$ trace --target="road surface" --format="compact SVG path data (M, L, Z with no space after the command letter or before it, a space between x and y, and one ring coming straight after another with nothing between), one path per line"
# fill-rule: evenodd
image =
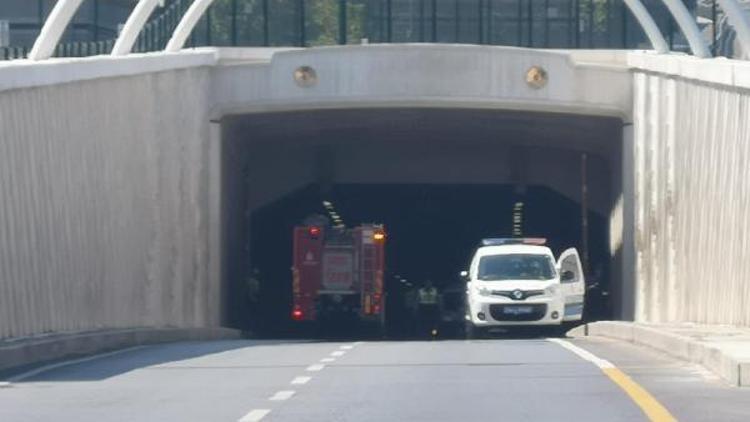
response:
M311 421L611 421L648 421L638 398L614 381L601 367L564 346L571 344L620 369L648 396L680 421L750 421L750 389L731 388L695 366L679 363L646 349L615 341L569 339L564 343L541 339L496 339L469 341L337 342L244 340L203 343L177 343L138 348L29 374L0 389L0 421Z

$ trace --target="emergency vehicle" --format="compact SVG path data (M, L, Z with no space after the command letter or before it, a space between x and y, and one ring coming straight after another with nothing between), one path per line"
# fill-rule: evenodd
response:
M473 257L468 271L461 272L461 276L467 283L466 294L467 298L466 331L469 337L480 336L493 327L501 327L525 325L541 325L558 326L564 322L581 320L584 306L585 282L580 258L576 248L566 249L556 262L552 252L546 245L546 238L497 238L482 240Z
M338 228L320 224L314 225L309 224L294 227L293 232L293 246L292 287L293 297L292 320L300 322L313 322L323 325L349 320L353 320L375 329L382 333L385 323L384 259L385 231L383 225L365 224L352 228Z

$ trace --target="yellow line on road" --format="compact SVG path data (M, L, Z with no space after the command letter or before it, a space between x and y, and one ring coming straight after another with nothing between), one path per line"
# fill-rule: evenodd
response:
M676 418L647 391L627 375L617 368L614 367L610 368L600 368L610 379L627 393L634 402L638 405L651 421L658 422L669 422L676 421Z
M631 398L635 404L639 406L651 422L672 422L678 420L647 391L627 375L608 361L598 357L586 350L565 340L554 338L550 338L548 341L555 343L569 350L584 359L596 365L601 370Z

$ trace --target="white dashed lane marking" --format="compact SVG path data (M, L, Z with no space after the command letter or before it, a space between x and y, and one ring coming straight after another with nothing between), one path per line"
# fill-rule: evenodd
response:
M347 352L343 351L335 351L330 354L330 355L336 357L342 356Z
M333 358L324 358L320 360L320 362L325 363L335 362L334 361L336 360Z
M270 396L269 400L274 401L283 401L288 399L292 397L295 393L295 391L290 390L286 390L284 391L280 391L276 393L271 397Z
M311 377L307 376L301 376L294 378L291 382L291 384L296 385L301 385L305 384L311 380Z
M269 409L253 409L237 422L256 422L260 421L267 415L272 411Z
M354 345L343 345L339 347L341 348L339 349L348 350L353 349Z
M320 371L325 368L325 365L321 364L313 364L306 368L307 371L311 371L315 372L316 371Z

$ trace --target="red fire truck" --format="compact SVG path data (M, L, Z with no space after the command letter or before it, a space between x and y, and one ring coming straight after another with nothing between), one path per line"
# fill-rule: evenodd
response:
M314 322L323 326L342 321L358 321L383 333L385 318L384 265L384 247L386 235L382 225L365 224L352 228L338 228L320 224L308 224L295 227L293 234L293 246L292 287L293 297L292 320L302 322Z

